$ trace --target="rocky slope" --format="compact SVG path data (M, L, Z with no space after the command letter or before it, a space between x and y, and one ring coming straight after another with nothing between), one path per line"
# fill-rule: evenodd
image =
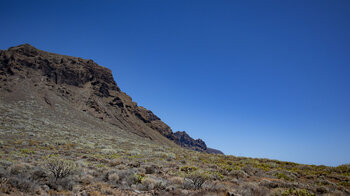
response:
M86 121L87 116L109 123L119 129L126 130L139 136L147 138L167 145L174 146L173 142L181 146L189 149L211 153L223 153L217 150L207 148L205 142L199 139L195 140L184 132L178 132L174 133L171 128L151 111L136 104L126 93L122 92L114 80L111 71L104 67L98 65L92 60L90 60L51 53L39 50L28 44L24 44L19 46L0 51L0 83L1 101L10 104L19 99L23 101L33 100L39 103L40 107L44 108L43 112L38 112L37 116L38 118L45 113L56 113L56 119L65 118L69 115L74 114L74 120ZM66 113L59 112L62 108L66 108Z

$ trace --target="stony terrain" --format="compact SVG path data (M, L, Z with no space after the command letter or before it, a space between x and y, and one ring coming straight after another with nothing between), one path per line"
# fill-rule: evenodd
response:
M152 112L138 105L118 87L112 76L111 71L89 60L44 52L26 44L0 51L0 195L350 195L350 165L331 167L299 164L274 160L248 158L223 155L220 151L206 147L205 141L192 139L186 132L174 132Z

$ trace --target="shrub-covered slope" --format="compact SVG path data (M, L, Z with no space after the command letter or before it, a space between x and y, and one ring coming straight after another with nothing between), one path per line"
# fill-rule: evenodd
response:
M115 131L108 128L109 124L102 121L98 126L107 126L103 132L87 127L65 127L69 124L61 125L53 124L49 117L39 121L32 118L30 113L22 111L30 104L19 102L16 107L0 104L0 116L2 120L0 136L0 195L239 195L243 196L258 195L350 195L350 165L344 165L337 167L331 167L299 164L274 160L249 158L203 153L176 147L170 147L158 144L141 136L128 134L122 131Z

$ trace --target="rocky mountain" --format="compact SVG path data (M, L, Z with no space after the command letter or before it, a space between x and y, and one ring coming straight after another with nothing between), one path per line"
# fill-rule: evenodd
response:
M191 138L185 131L175 132L151 111L137 105L126 93L122 92L114 80L110 70L89 60L45 52L26 44L0 51L0 195L139 195L238 195L242 196L261 195L350 195L350 165L346 164L335 167L308 165L262 158L249 158L230 155L221 155L220 151L208 148L203 140Z
M29 112L37 112L36 117L47 116L53 115L53 119L64 124L64 121L72 121L69 126L79 126L94 121L94 125L85 125L88 126L97 126L97 121L102 121L107 123L118 129L126 130L139 136L164 144L172 146L176 144L186 148L202 152L223 154L222 152L211 148L207 148L205 142L199 139L196 140L192 138L185 132L173 132L171 128L152 112L132 101L132 98L125 93L121 91L114 79L110 70L97 64L92 60L88 60L80 58L50 53L38 49L28 44L24 44L16 47L12 47L7 50L0 50L0 99L5 103L12 103L15 101L33 101L37 103L38 110ZM79 125L73 121L79 122ZM98 132L98 126L95 131Z

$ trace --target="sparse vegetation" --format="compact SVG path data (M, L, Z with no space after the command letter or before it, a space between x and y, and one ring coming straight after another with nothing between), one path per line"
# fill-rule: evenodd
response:
M0 192L6 194L23 192L31 194L44 194L53 195L72 194L129 195L135 194L135 190L141 193L156 193L162 195L169 192L176 195L211 193L215 194L228 193L243 195L295 195L306 196L320 194L337 194L342 193L349 194L350 180L348 165L333 167L306 165L301 165L287 162L264 159L258 159L201 153L177 148L167 149L136 136L132 138L117 135L88 133L78 136L65 137L72 132L63 133L47 131L33 130L34 136L30 140L19 132L2 132L3 143L2 148L6 153L0 153ZM129 141L140 141L130 145ZM92 144L93 148L87 147L86 144ZM65 139L67 142L56 142ZM56 138L52 142L50 138Z

